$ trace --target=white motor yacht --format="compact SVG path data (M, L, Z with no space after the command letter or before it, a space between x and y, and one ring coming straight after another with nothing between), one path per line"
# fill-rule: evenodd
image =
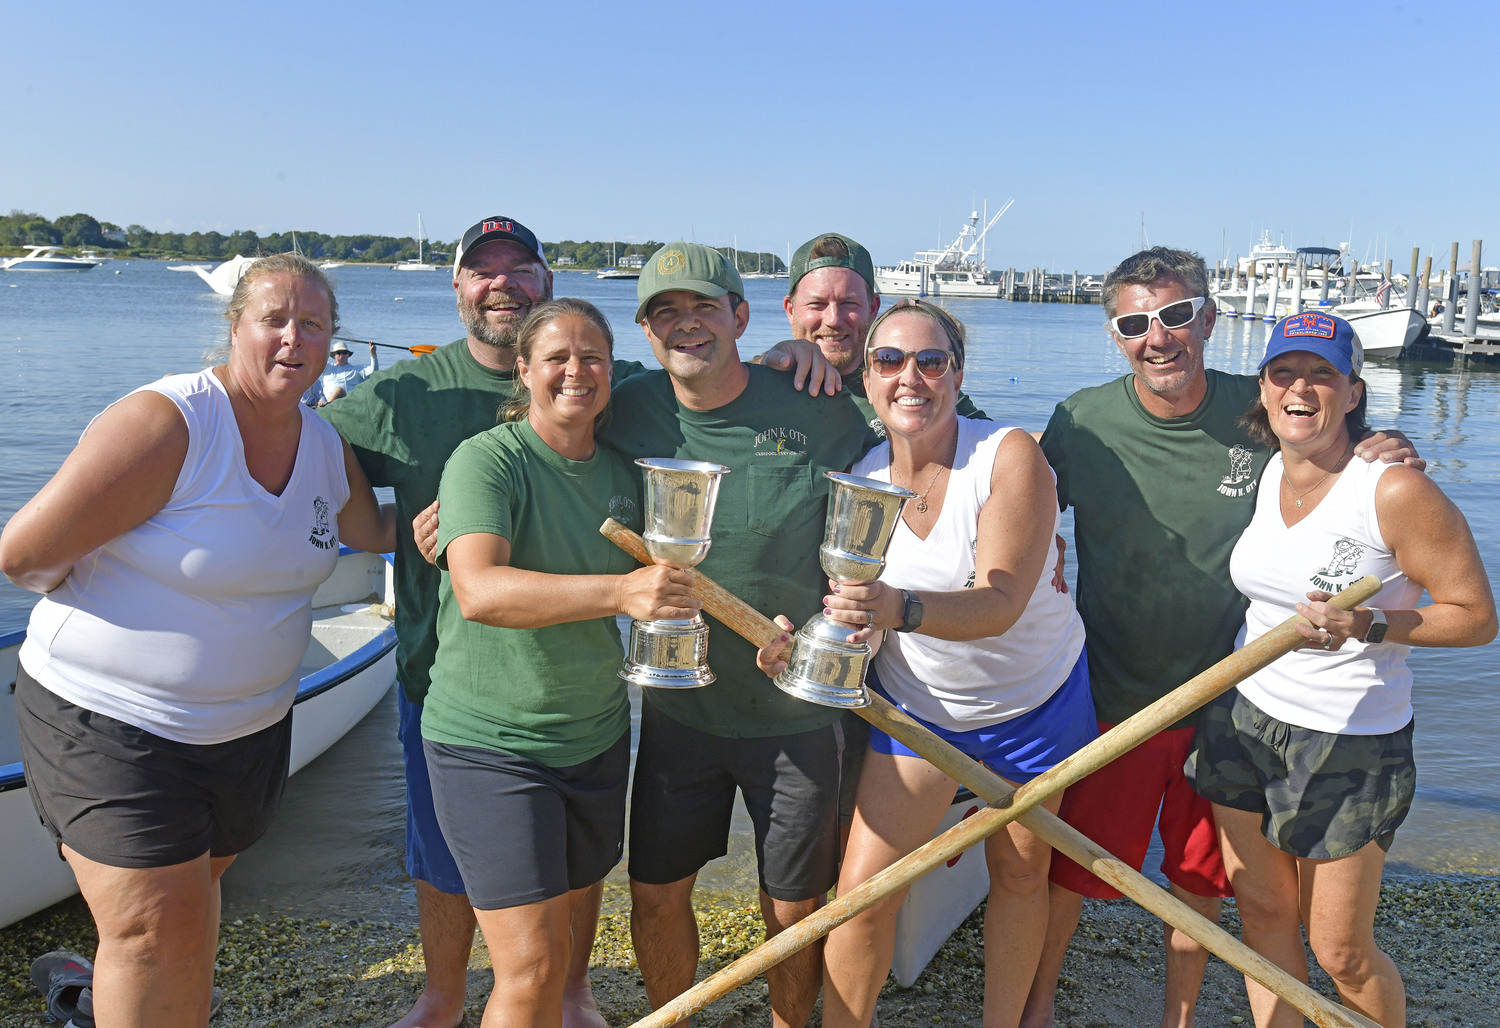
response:
M60 246L30 246L26 255L0 260L0 270L44 272L79 271L86 271L98 266L103 262L99 259L62 254Z
M876 267L875 272L876 290L883 295L932 296L998 298L1003 295L1003 282L993 281L984 261L984 240L988 232L1013 203L1011 199L979 229L981 217L978 211L973 212L956 240L940 250L918 251L912 260L903 261L894 267Z

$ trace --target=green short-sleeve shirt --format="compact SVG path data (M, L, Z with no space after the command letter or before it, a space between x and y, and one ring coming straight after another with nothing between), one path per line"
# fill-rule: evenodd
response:
M602 753L629 729L629 710L625 684L617 675L623 655L616 619L609 616L533 629L500 628L468 621L461 615L447 570L442 572L437 627L439 645L423 713L423 736L438 742L500 750L556 767L574 765ZM617 452L602 444L588 461L570 461L549 448L526 421L503 424L461 443L447 463L440 487L439 562L452 540L475 532L501 536L511 543L510 566L550 574L625 574L639 565L598 532L599 525L609 516L640 531L639 475Z
M1258 483L1270 454L1235 424L1258 394L1257 379L1209 370L1207 395L1196 411L1181 418L1159 418L1144 410L1130 375L1074 394L1057 406L1040 443L1056 474L1060 507L1074 509L1078 568L1076 603L1086 628L1089 668L1099 719L1118 724L1231 653L1247 606L1228 575L1231 551L1253 514Z
M463 338L418 359L401 361L370 376L362 386L319 410L350 444L372 486L394 489L398 529L395 556L395 583L398 675L407 699L418 704L424 699L437 646L438 572L417 551L409 526L415 517L436 499L444 464L461 441L495 426L499 407L515 395L515 373L490 369L475 360ZM614 366L615 382L646 369L636 361L617 361Z
M697 569L768 616L784 613L798 626L820 609L828 581L819 564L829 486L823 471L844 471L876 441L859 409L847 395L810 397L793 387L790 375L750 364L748 386L734 401L712 411L695 411L678 404L667 372L651 370L620 385L615 394L615 410L601 434L628 456L677 458L716 462L732 469L721 481L709 553ZM809 731L833 723L842 712L787 696L755 666L755 647L716 620L709 616L709 662L718 680L703 688L688 690L644 690L647 702L679 723L725 738L755 738Z

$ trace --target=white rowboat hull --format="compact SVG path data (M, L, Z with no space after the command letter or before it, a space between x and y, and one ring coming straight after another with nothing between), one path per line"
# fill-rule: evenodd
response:
M976 844L943 866L936 868L912 884L897 915L894 950L891 973L903 988L911 986L952 933L989 893L989 878L982 841ZM985 805L971 794L963 794L963 798L955 801L944 816L935 834L941 834L981 809Z

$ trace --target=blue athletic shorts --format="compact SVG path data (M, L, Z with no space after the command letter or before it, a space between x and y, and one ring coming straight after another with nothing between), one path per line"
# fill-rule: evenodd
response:
M406 788L406 871L414 879L428 883L440 892L456 895L465 894L465 888L456 862L440 829L435 809L421 731L422 705L410 702L398 687L399 726L398 734L402 747Z
M1099 733L1091 691L1085 649L1066 680L1046 702L1026 714L991 726L959 732L950 730L911 716L949 743L1009 781L1023 783L1043 773L1097 737ZM916 753L872 724L868 743L873 751L885 754L919 757ZM873 666L868 675L868 684L885 696Z

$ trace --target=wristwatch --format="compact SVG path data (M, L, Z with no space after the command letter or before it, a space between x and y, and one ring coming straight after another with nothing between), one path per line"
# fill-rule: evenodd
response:
M1388 629L1388 624L1384 610L1377 608L1368 608L1372 616L1371 624L1362 641L1371 644L1381 643L1385 639Z
M924 613L923 603L916 593L910 590L901 590L904 601L903 621L896 631L911 633L922 624Z

